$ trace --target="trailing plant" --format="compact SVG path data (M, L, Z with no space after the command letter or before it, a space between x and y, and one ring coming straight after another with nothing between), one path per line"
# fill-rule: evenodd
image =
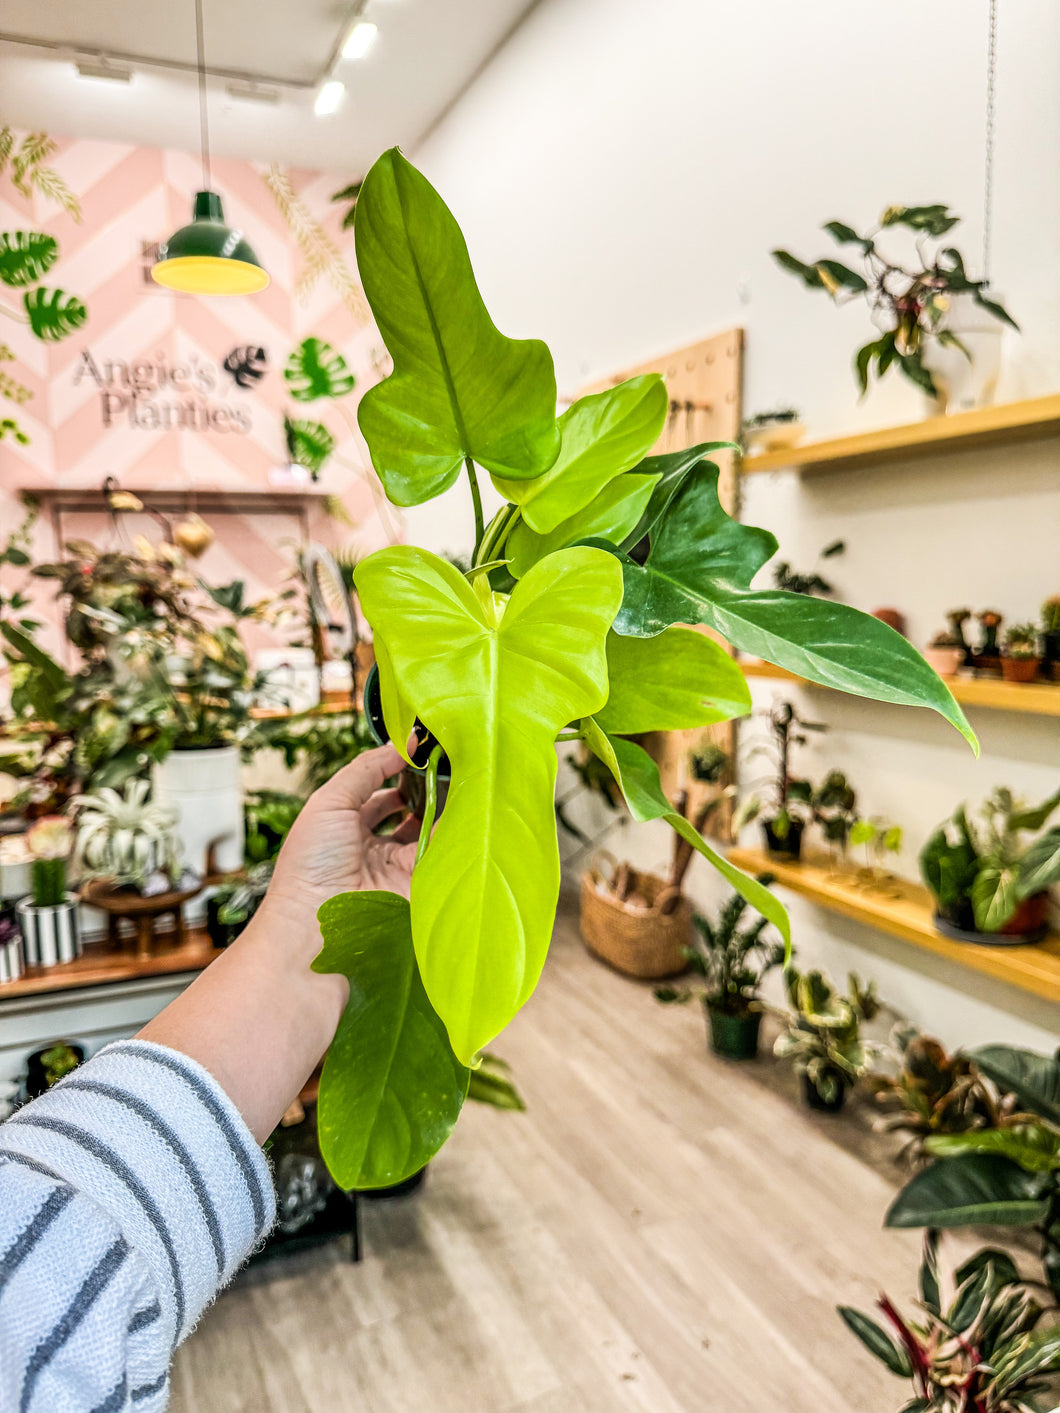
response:
M775 588L799 594L829 596L834 592L834 585L815 570L807 575L793 571L789 562L780 562L774 567L773 578ZM833 558L845 552L846 546L844 540L835 540L821 550L819 558L823 560Z
M952 1296L944 1301L935 1235L926 1237L918 1285L918 1311L914 1317L904 1317L885 1294L877 1301L887 1327L850 1306L838 1306L838 1313L859 1341L895 1376L910 1381L913 1398L904 1404L900 1413L1034 1413L1055 1410L1060 1389L1060 1329L1054 1324L1041 1325L1043 1309L1032 1294L1035 1282L1024 1282L1011 1258L1004 1251L982 1248L954 1271Z
M829 221L823 227L838 245L858 247L861 272L832 258L823 258L807 264L780 248L771 254L783 268L800 277L808 288L825 290L838 305L862 296L884 332L858 349L853 362L861 394L866 392L873 362L880 378L894 365L914 384L933 396L938 392L922 357L925 344L932 339L971 355L945 321L955 295L968 294L980 308L1018 331L1018 326L1000 303L986 296L987 280L974 281L967 273L962 255L954 247L941 245L929 253L927 240L940 241L961 221L943 204L887 207L876 226L864 236L842 221ZM882 252L877 243L881 234L899 227L916 235L916 261L908 267Z
M928 840L920 854L920 873L935 898L940 916L961 929L995 933L1011 922L1023 902L1043 892L1060 879L1060 826L1055 826L1027 843L1023 836L1042 830L1060 804L1060 790L1036 807L1026 807L1007 789L1001 786L992 793L974 816L969 817L964 804Z
M668 398L661 378L646 375L578 400L557 419L553 359L543 342L504 337L486 313L459 227L432 186L394 149L377 160L360 190L354 227L358 270L394 370L359 401L358 422L388 498L399 507L426 503L466 475L474 516L473 559L467 574L419 547L396 544L360 560L355 585L373 631L387 731L402 754L417 719L429 733L425 817L432 820L437 763L444 751L451 775L445 810L432 832L425 826L409 902L389 894L362 893L334 898L319 913L325 947L315 966L352 977L351 1000L324 1069L320 1105L322 1151L344 1187L386 1185L423 1166L455 1124L477 1055L530 997L547 954L560 882L554 811L557 739L579 738L609 767L636 821L665 819L788 938L787 918L775 896L719 856L664 795L654 763L629 737L643 732L708 725L747 713L751 695L733 658L695 625L711 627L730 644L820 683L894 702L932 706L974 740L949 691L905 640L884 624L845 606L750 585L777 548L775 539L724 514L709 443L661 457L649 454L667 419ZM487 525L483 514L479 476L488 475L506 503Z
M180 846L176 835L177 811L149 800L150 782L142 777L127 781L123 793L105 787L93 793L77 796L70 802L77 832L74 862L86 878L104 878L110 880L114 887L131 887L141 892L161 874L166 886L175 886L181 874Z
M827 728L822 724L803 720L789 701L775 702L766 715L772 737L772 748L757 747L752 750L751 755L764 751L773 755L775 767L772 789L771 813L766 817L766 822L775 837L781 841L786 840L795 821L805 825L811 816L813 788L809 780L793 778L790 772L791 749L795 746L806 745L808 738L806 732L823 733ZM765 798L756 791L741 801L734 824L737 829L753 821L768 807Z
M735 893L722 907L715 923L699 912L692 914L696 933L694 945L683 950L690 968L703 982L697 989L664 986L654 989L655 999L665 1003L686 1003L697 995L705 1007L734 1015L746 1015L756 1006L764 976L785 961L784 943L763 936L770 924L768 918L759 915L749 925L740 927L748 906L747 900ZM771 874L759 874L756 881L767 887L774 881Z
M25 844L31 856L31 885L34 906L41 908L58 907L65 903L67 892L67 865L74 843L74 834L69 821L61 816L45 816L37 821L25 835Z
M776 424L788 424L798 422L800 415L799 411L793 407L785 406L772 410L768 410L745 417L741 425L741 431L752 430Z
M777 1037L774 1048L777 1057L791 1060L827 1103L833 1102L842 1089L852 1087L859 1077L868 1071L881 1051L881 1047L862 1039L861 1023L874 1019L880 1008L873 982L864 987L853 973L849 974L847 995L840 995L823 972L816 970L801 973L789 965L785 972L785 984L792 1011L787 1030Z
M887 1212L886 1226L902 1228L955 1228L990 1225L1028 1228L1036 1234L1047 1279L1055 1297L1060 1300L1060 1055L1045 1056L1017 1047L990 1045L970 1051L969 1058L1003 1095L1012 1095L1022 1113L1004 1126L927 1136L923 1146L934 1160L905 1185Z

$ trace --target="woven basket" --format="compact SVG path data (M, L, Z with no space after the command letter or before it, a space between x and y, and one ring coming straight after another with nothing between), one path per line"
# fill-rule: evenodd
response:
M583 877L581 891L581 935L588 949L620 972L636 978L651 979L675 975L687 969L683 949L691 944L691 907L679 890L653 874L637 871L627 864L618 865L611 855L604 853L596 855ZM611 879L604 878L598 865L602 859L611 864Z

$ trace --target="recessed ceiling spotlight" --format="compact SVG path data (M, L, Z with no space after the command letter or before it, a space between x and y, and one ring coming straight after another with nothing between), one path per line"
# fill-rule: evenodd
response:
M374 43L378 30L377 24L362 20L355 24L342 50L342 56L347 59L359 59L366 55Z
M335 113L342 104L345 91L344 84L336 80L329 80L323 84L316 98L314 105L314 111L317 116L324 116Z
M76 66L79 75L84 78L101 79L118 82L127 83L131 81L132 73L131 69L113 64L101 55L97 60L87 59L77 61Z

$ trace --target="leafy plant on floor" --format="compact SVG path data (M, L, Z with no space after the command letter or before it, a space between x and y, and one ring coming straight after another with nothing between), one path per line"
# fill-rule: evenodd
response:
M1037 1234L1046 1275L1055 1296L1060 1300L1060 1055L1044 1056L1016 1047L993 1045L971 1051L969 1057L1002 1094L1013 1096L1022 1113L1005 1126L928 1136L923 1145L935 1161L907 1182L887 1213L886 1226L906 1228L955 1228L990 1225L1029 1228Z
M790 1059L827 1104L834 1102L842 1090L853 1086L859 1077L868 1071L882 1048L862 1039L861 1025L877 1016L879 1005L874 982L863 987L856 974L849 974L847 995L841 995L822 971L812 970L802 973L790 966L785 970L785 983L792 1012L786 1031L777 1038L774 1048L778 1058Z
M920 870L943 918L964 929L995 933L1012 921L1022 903L1042 893L1060 879L1060 826L1055 826L1028 843L1023 836L1041 830L1060 805L1060 790L1036 807L1025 807L1007 788L1000 787L991 794L976 815L969 818L964 804L929 838L920 855Z
M1060 1327L1041 1324L1043 1310L1032 1294L1033 1283L1024 1282L1010 1257L1003 1251L983 1247L955 1271L953 1297L945 1302L934 1237L927 1237L919 1278L919 1308L915 1317L904 1317L886 1295L877 1301L887 1327L848 1305L837 1307L841 1318L864 1345L893 1375L911 1382L913 1398L902 1406L901 1413L1028 1413L1055 1408L1060 1370Z
M925 344L932 339L970 355L955 333L945 326L954 295L969 295L980 308L1018 331L1018 326L1001 304L986 295L987 282L970 279L960 252L951 246L938 245L932 253L927 250L927 240L940 242L961 220L943 204L887 207L877 225L864 236L842 221L829 221L823 227L839 245L857 247L861 271L828 257L807 264L781 248L771 253L782 267L802 279L807 288L825 290L838 305L863 296L873 316L885 331L856 351L854 365L860 392L865 393L873 363L880 378L894 365L919 388L935 396L937 389L922 356ZM916 262L910 267L881 252L878 242L882 232L902 228L916 235Z
M433 834L425 830L408 903L387 894L342 895L320 911L324 950L316 966L350 975L356 1026L345 1022L329 1058L321 1093L324 1153L345 1185L391 1183L426 1162L453 1127L479 1053L530 997L545 962L559 890L559 861L554 810L557 739L579 738L610 768L636 821L665 819L788 938L787 918L774 895L715 853L664 795L654 763L629 737L642 732L708 725L746 713L751 698L738 667L722 647L693 627L709 626L732 644L818 682L885 700L932 706L974 740L948 689L898 633L850 607L752 587L752 579L777 549L771 534L733 521L721 508L711 443L662 457L649 454L665 423L669 401L661 378L647 375L580 399L557 418L554 364L543 342L505 338L486 313L459 227L435 190L395 149L380 157L360 188L354 225L358 269L394 370L360 399L358 422L389 500L400 507L427 503L466 474L474 513L474 552L468 573L413 545L392 546L360 560L354 582L373 631L387 730L401 751L417 718L438 742L427 767L429 800L443 750L452 770L447 803ZM479 473L488 474L506 502L487 526L482 512Z
M693 946L683 949L691 970L703 981L698 989L664 986L654 989L655 999L667 1003L684 1003L697 996L707 1008L738 1016L747 1015L757 1004L761 985L766 975L785 961L784 944L762 936L770 924L766 917L758 916L747 926L740 927L749 904L741 895L735 893L721 908L716 923L697 911L693 916L696 935ZM756 881L767 887L774 881L771 874L759 874Z

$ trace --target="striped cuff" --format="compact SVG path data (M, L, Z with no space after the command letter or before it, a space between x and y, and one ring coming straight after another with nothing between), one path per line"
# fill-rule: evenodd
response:
M36 1101L13 1116L0 1131L0 1149L34 1159L96 1201L154 1274L163 1319L175 1346L188 1334L205 1307L271 1226L275 1214L273 1189L266 1160L230 1099L208 1073L185 1055L148 1042L131 1040L110 1045Z

